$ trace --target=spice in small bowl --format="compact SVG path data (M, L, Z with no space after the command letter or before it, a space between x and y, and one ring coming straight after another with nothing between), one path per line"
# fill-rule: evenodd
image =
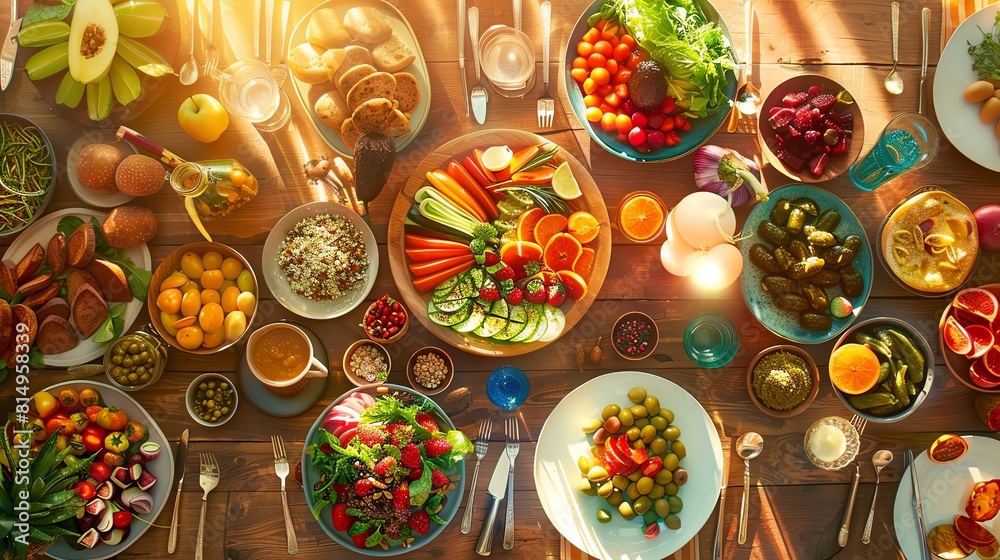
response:
M818 394L819 380L819 373L814 361L809 354L797 347L788 345L778 345L763 350L752 359L748 367L747 386L751 399L760 410L773 417L786 418L799 414L809 406Z
M641 360L651 355L658 344L658 329L654 320L645 313L634 311L622 315L615 323L612 333L612 343L616 352L622 357L629 360Z
M430 346L421 348L413 353L408 361L406 371L408 380L413 387L425 395L433 395L444 391L450 384L454 376L454 365L449 355L440 348Z
M405 334L409 327L408 314L402 304L386 294L370 305L365 314L361 325L364 329L367 336L372 340L383 344L397 341Z
M195 378L189 386L186 395L187 410L193 419L203 425L212 427L224 424L234 415L238 404L238 396L233 384L227 377L214 373L206 373Z
M391 367L391 362L388 352L381 344L368 340L359 340L349 346L345 352L343 360L343 370L351 382L358 386L362 386L377 383L382 383L387 380Z

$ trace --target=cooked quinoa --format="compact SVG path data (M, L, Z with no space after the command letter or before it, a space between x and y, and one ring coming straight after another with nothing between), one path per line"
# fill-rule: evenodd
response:
M331 300L339 298L360 285L366 279L369 263L363 234L346 219L340 216L321 214L301 221L287 233L279 248L278 263L284 271L290 286L297 293L313 300Z

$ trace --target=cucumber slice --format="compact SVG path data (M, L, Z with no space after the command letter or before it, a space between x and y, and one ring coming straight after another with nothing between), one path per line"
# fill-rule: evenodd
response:
M525 328L515 336L510 339L511 342L523 342L529 340L534 334L538 328L541 316L543 315L542 305L528 303L523 305L525 309L526 317Z
M458 276L458 281L446 290L435 290L431 299L437 304L444 301L461 300L467 299L475 296L479 292L472 283L468 274L463 274ZM438 305L438 309L449 311L442 308Z
M468 273L470 278L473 283L478 289L483 287L485 281L488 276L486 272L480 267L476 267L471 269L470 269Z
M562 310L557 307L545 305L545 314L547 322L547 327L545 333L538 339L543 342L549 342L558 338L565 328L565 316Z
M508 305L509 314L507 327L492 337L496 340L507 341L517 335L527 327L527 314L523 305Z
M447 295L457 283L461 280L464 275L460 274L452 277L439 284L434 290L432 295L432 299L445 299Z
M491 338L498 333L507 327L508 322L506 318L502 318L494 315L487 315L486 318L480 326L472 332L475 334L483 338Z
M428 305L428 313L429 317L434 323L445 326L453 326L466 320L471 313L473 303L471 299L466 301L466 305L452 313L447 313L433 307L433 301Z
M470 314L466 319L452 326L457 332L470 332L478 328L485 320L487 316L487 309L476 300L473 300L470 309Z
M507 303L502 298L493 302L492 306L489 312L491 316L492 315L496 317L502 318L506 320L509 315L509 307Z
M538 323L535 331L530 338L526 339L525 342L535 342L539 341L546 331L548 327L548 320L546 316L545 309L549 306L544 304L539 304L538 307L539 314L538 319Z

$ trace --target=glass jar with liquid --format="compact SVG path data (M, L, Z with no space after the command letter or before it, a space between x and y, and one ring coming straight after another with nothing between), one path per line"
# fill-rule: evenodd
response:
M221 159L201 162L185 162L176 166L170 175L170 185L179 195L193 199L199 216L207 220L224 217L248 203L255 197L258 191L258 183L255 177L237 161L230 159Z

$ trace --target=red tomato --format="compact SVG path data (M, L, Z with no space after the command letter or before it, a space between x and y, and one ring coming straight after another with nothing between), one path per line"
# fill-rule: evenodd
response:
M582 86L584 93L588 95L594 93L597 89L597 84L593 80L593 79L588 77L584 81Z
M571 71L571 75L577 82L582 84L588 77L589 73L587 69L583 68L573 68Z
M573 59L572 68L589 69L586 58L582 56L579 56Z
M104 447L104 439L107 434L106 430L96 425L89 425L82 433L84 447L89 452L94 452L100 450Z
M613 112L608 111L604 113L601 120L601 126L604 131L609 132L613 132L617 130L615 122L617 115Z
M590 56L594 52L594 48L592 43L586 41L586 35L584 40L577 44L577 54L581 57L585 58Z
M90 481L79 481L74 488L75 493L81 497L82 497L85 502L88 502L94 498L96 494L96 488Z
M675 127L674 121L671 117L666 117L663 122L659 128L662 132L667 133L673 131Z
M584 103L586 107L595 107L599 106L602 100L599 96L592 94L584 96Z
M606 58L601 54L596 52L588 56L588 64L591 69L605 66L606 62Z
M610 33L606 27L602 32L601 36L602 40L606 41L611 45L612 49L619 43L619 40L616 33Z
M602 55L606 58L611 58L613 54L614 47L607 41L602 39L594 44L594 52L598 53Z
M613 92L604 97L605 102L611 107L616 108L620 106L622 102L621 98L617 94Z
M619 84L615 86L615 93L619 98L625 99L629 97L629 90L627 84Z
M671 131L665 134L665 142L667 146L675 146L681 143L681 139L675 131Z
M608 58L607 62L605 67L608 72L610 76L617 74L619 67L617 62L613 58Z
M632 76L633 71L630 69L624 67L620 67L618 71L615 75L613 81L614 84L626 84Z
M603 31L607 25L608 21L604 19L600 19L595 25L593 29L597 29L599 31Z
M616 117L616 127L619 133L625 135L633 128L630 116L625 114L621 114Z
M605 101L598 107L605 113L611 113L617 116L617 109Z
M631 35L625 34L619 38L621 44L625 44L629 47L630 51L635 50L637 43Z
M582 38L581 41L586 42L591 44L591 46L599 40L600 40L600 35L601 29L594 27L587 31ZM603 24L598 23L600 24L603 30Z
M600 85L604 85L610 83L611 76L609 72L606 68L602 67L598 67L591 70L590 74L590 78L593 79L596 84Z
M63 413L59 413L49 418L45 422L45 426L47 433L51 434L61 427L61 435L70 435L76 432L76 424Z
M631 53L632 49L624 40L620 40L618 44L614 47L612 56L617 62L622 63L626 60Z
M642 55L637 51L633 51L629 56L626 63L626 67L633 71L637 68L638 63L642 61Z

